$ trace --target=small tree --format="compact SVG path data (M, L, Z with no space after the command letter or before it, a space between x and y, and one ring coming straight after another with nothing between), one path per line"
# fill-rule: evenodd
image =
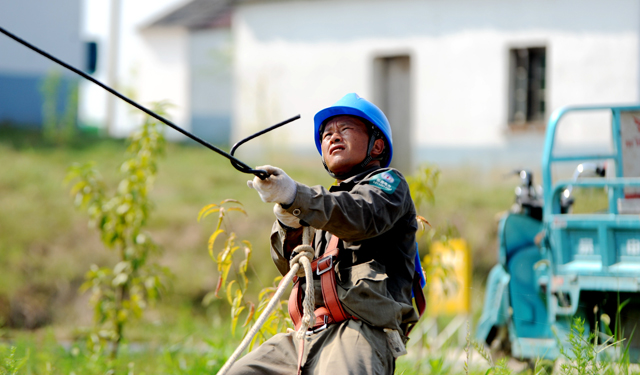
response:
M90 215L90 226L97 228L100 233L103 244L117 253L119 261L112 267L100 267L94 264L86 275L86 280L81 289L85 291L91 289L91 302L93 306L96 331L90 335L89 346L95 350L102 348L104 343L110 343L111 358L115 358L123 335L124 327L132 317L139 318L148 303L154 301L165 288L167 278L170 274L168 269L150 261L150 256L158 252L158 248L151 238L143 229L149 218L152 206L149 194L152 189L157 170L157 160L164 150L165 142L160 123L148 117L140 130L130 137L127 152L130 156L121 166L120 171L124 176L111 196L107 192L103 180L98 171L92 163L82 165L76 164L69 169L67 181L74 182L70 192L75 199L75 205ZM164 104L155 104L153 110L164 115Z
M427 206L435 205L435 191L438 185L440 177L440 170L432 166L422 166L414 175L408 176L407 180L409 185L410 190L417 212L417 221L420 229L417 234L417 242L422 245L420 249L430 249L433 243L437 241L446 243L453 238L460 237L456 228L449 224L442 225L438 227L433 227L424 217L420 215L421 210L425 210ZM435 255L428 253L424 258L423 266L426 278L428 283L435 279L439 279L445 289L445 294L449 293L458 286L455 279L454 270L444 262L441 255Z
M252 253L252 244L247 240L239 241L235 233L228 230L228 212L235 211L246 214L239 201L231 199L227 199L217 204L211 204L202 208L198 216L198 221L213 213L219 213L215 228L208 241L208 248L211 258L217 265L219 276L215 290L207 294L203 300L203 305L207 306L216 298L220 298L223 293L231 307L231 330L234 335L241 315L245 315L243 325L244 331L243 336L247 334L253 324L262 313L275 293L282 276L277 276L274 280L272 286L265 287L259 292L257 304L247 299L247 293L250 281L247 275ZM265 341L270 337L284 330L292 325L287 308L287 301L280 301L278 306L267 319L251 342L249 350ZM226 239L218 253L214 255L214 249L220 235L225 235ZM233 255L242 247L244 258L240 261Z
M75 135L76 123L76 116L78 105L78 86L76 81L69 81L68 85L66 106L63 113L58 114L58 100L61 92L62 82L62 74L56 70L52 70L46 76L40 88L43 98L43 105L42 109L43 117L43 136L46 141L60 145L69 143Z

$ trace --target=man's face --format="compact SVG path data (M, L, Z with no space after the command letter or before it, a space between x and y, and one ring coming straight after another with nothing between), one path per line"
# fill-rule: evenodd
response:
M356 117L348 116L335 116L327 122L323 130L321 147L324 160L329 170L337 175L348 173L355 166L362 162L366 156L369 140L368 132L365 123Z

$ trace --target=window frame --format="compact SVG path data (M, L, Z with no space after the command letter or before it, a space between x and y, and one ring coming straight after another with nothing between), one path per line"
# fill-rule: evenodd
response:
M545 130L548 114L547 108L548 96L548 47L543 43L510 46L508 50L508 67L507 118L508 130ZM518 96L525 97L517 101ZM523 115L517 116L524 111Z

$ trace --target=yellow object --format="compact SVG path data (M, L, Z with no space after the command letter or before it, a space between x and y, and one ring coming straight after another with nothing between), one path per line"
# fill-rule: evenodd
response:
M424 264L431 269L428 285L427 314L431 316L465 314L470 312L471 256L466 241L458 238L442 242L436 242L432 244L429 259L425 259Z

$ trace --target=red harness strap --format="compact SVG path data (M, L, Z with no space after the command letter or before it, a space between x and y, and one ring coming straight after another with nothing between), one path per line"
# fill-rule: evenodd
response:
M412 288L416 306L418 310L419 316L419 320L422 316L426 308L426 298L424 292L422 288L420 275L416 272L414 276ZM411 331L415 326L417 323L412 324L408 327L406 335L408 336Z
M317 308L314 312L316 318L312 329L325 328L327 324L340 322L354 317L344 311L337 294L335 269L334 264L339 252L338 246L339 238L332 235L324 255L311 263L313 271L320 275L321 287L324 303L324 307ZM302 290L299 286L299 279L295 278L295 283L289 298L288 310L296 330L300 329L303 314L302 301ZM308 281L306 282L313 282L313 280Z
M339 252L338 244L339 238L332 235L328 246L324 256L315 260L311 264L312 270L321 276L321 288L325 306L317 308L314 312L315 317L315 322L312 329L325 328L327 324L337 323L349 319L356 318L345 312L337 294L336 281L334 265L334 261L337 257ZM302 301L302 290L299 286L299 278L294 278L294 285L289 299L288 308L289 314L294 324L296 330L300 329L303 314ZM419 319L423 315L426 307L426 299L421 285L420 276L416 273L414 276L412 288L416 306L419 314ZM407 336L416 324L411 324L407 330Z

